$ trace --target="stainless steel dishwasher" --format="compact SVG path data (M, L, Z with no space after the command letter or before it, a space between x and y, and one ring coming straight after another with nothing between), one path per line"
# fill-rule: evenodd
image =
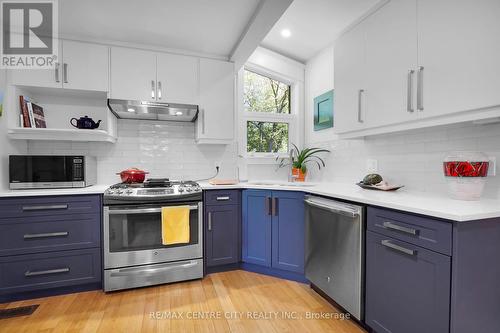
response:
M314 196L305 196L306 208L306 278L313 284L325 293L357 319L361 321L363 314L363 291L364 231L364 207Z

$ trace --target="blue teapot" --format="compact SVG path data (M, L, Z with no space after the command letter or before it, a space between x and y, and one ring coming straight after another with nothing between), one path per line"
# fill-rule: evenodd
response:
M87 116L83 116L85 117L80 117L79 119L75 118L71 118L70 123L73 126L79 129L96 129L99 127L101 120L97 122ZM75 121L76 123L73 122Z

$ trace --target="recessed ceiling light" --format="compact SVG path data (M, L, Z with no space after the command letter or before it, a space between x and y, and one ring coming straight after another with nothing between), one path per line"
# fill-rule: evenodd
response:
M178 111L174 114L178 116L182 115L184 114L180 111Z
M291 35L291 31L288 29L284 29L280 31L282 32L281 33L282 37L287 38L289 38Z
M135 112L135 109L131 108L128 108L127 111L130 112Z

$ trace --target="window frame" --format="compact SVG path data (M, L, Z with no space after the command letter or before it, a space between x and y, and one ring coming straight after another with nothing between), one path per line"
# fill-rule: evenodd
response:
M288 149L289 151L292 142L298 142L298 120L299 104L298 83L284 76L270 70L261 67L257 65L247 63L242 67L238 73L238 99L240 120L239 125L240 129L239 134L239 156L244 158L251 163L258 164L275 164L276 157L283 158L288 157L288 152L277 153L267 152L247 152L247 121L276 122L288 124ZM244 101L244 70L248 70L257 74L282 82L290 87L290 113L286 114L259 112L250 112L245 110Z

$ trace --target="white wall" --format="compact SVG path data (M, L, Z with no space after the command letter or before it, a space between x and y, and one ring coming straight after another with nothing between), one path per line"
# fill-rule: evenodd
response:
M334 69L333 46L330 46L321 51L320 53L307 62L305 72L305 79L306 83L305 88L305 94L306 98L305 105L304 127L305 131L305 141L309 144L325 141L334 138L333 128L321 130L322 131L314 131L314 98L334 88L334 78L333 73Z
M5 107L5 98L4 101L4 114L0 118L0 190L4 190L8 189L9 185L8 180L8 155L15 154L25 154L27 150L27 143L23 140L19 141L13 140L8 139L7 134L7 119ZM5 70L0 70L0 89L5 95L6 83L6 74Z
M430 128L371 137L361 140L340 140L333 135L331 131L314 132L311 119L313 98L319 94L334 87L333 80L332 52L333 48L329 47L308 62L306 66L306 114L305 133L306 145L319 145L333 150L326 158L327 167L319 172L315 170L310 171L310 179L314 181L333 181L353 183L359 181L367 172L367 159L376 159L378 163L378 172L386 179L394 183L404 184L407 190L444 194L446 190L446 183L442 171L442 161L451 151L464 150L482 151L500 160L500 124L478 125L468 123ZM500 197L500 177L489 177L484 197Z
M215 173L215 163L219 164L221 168L220 178L236 178L236 144L226 145L197 145L194 138L194 123L161 122L155 121L118 120L118 140L116 144L104 143L34 141L30 141L28 145L28 154L85 154L96 156L98 161L98 184L112 184L121 181L116 173L130 167L137 167L150 172L149 177L166 177L185 180L192 179L211 178Z

